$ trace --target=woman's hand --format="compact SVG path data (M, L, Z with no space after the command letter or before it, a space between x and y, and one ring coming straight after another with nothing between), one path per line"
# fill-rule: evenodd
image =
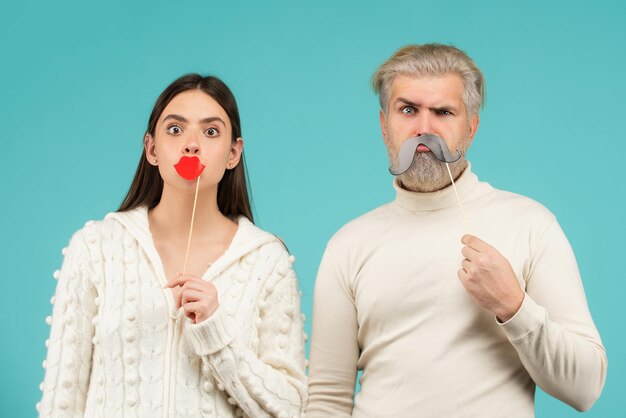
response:
M175 279L168 283L165 287L170 288L181 286L180 292L175 297L176 308L182 307L186 316L192 320L197 324L203 321L212 315L219 306L217 290L214 284L203 280L195 276L178 274Z

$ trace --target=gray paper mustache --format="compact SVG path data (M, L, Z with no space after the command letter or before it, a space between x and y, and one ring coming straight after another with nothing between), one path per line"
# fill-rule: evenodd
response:
M441 137L431 134L427 134L410 138L404 142L400 148L398 155L398 166L395 170L390 167L389 169L390 173L396 176L402 174L408 170L412 163L417 147L422 144L429 148L436 158L442 162L451 163L456 161L461 158L462 154L460 150L457 150L455 155L451 154L447 146Z

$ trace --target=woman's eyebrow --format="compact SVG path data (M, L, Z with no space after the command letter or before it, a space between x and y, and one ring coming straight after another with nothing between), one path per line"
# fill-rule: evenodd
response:
M173 119L182 122L187 123L188 121L187 119L182 116L175 114L170 114L163 119L163 122L167 121L169 119Z
M226 126L225 122L219 117L217 116L212 116L214 117L209 117L205 118L200 121L202 123L208 123L215 122L215 121L219 122L223 125Z
M213 116L211 117L207 117L200 120L200 123L204 123L219 122L223 125L226 126L225 122L219 117L217 116ZM169 119L173 119L184 123L188 123L189 121L184 117L180 115L175 114L171 114L166 116L163 120L163 122L167 121Z

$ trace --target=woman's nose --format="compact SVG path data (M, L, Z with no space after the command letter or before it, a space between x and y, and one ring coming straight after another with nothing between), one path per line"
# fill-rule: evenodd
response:
M199 154L200 150L197 144L192 142L188 143L187 143L184 148L184 154L188 154L195 155Z

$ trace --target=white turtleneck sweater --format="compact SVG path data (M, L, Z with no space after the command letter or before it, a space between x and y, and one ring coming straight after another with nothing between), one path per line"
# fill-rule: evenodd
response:
M52 316L47 319L51 324L42 401L38 406L41 417L146 417L299 417L306 401L303 329L297 280L291 265L293 260L276 237L259 229L243 216L238 219L238 229L228 250L203 274L203 279L214 283L218 291L220 306L211 317L196 325L186 318L181 310L176 310L171 290L163 287L167 281L149 230L146 209L142 207L131 211L109 214L102 222L91 222L75 234L66 250L62 269L54 274L58 280Z
M525 197L495 189L478 179L468 167L456 183L469 223L469 231L464 230L462 216L452 187L433 193L415 193L404 190L394 183L397 195L395 201L378 208L345 225L329 242L318 273L314 298L307 418L338 417L448 418L461 417L499 418L534 417L534 385L579 410L588 409L599 396L605 381L607 362L604 349L591 317L573 251L553 215L539 204ZM491 313L479 307L465 289L456 275L462 260L460 239L466 233L471 233L491 244L508 259L525 294L523 304L515 316L505 323L499 323ZM357 370L362 370L359 392L354 397Z

